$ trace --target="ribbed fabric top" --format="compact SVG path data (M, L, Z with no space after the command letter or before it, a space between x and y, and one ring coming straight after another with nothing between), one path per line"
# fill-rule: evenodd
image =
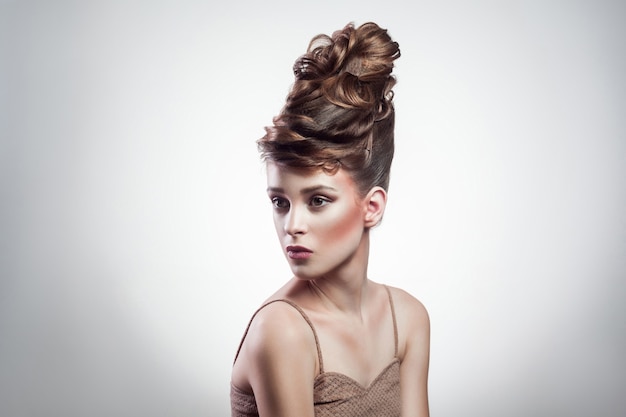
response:
M399 417L401 412L400 385L400 363L397 357L398 349L398 336L396 319L392 296L389 290L385 285L388 294L394 329L395 357L389 365L366 387L346 375L336 372L324 372L323 361L318 337L312 322L301 308L289 300L283 299L273 300L260 307L253 315L247 327L234 360L236 360L251 323L258 312L266 306L275 302L285 302L296 308L311 328L313 332L319 359L320 373L314 380L314 408L316 417ZM245 392L231 384L231 417L259 417L254 394Z

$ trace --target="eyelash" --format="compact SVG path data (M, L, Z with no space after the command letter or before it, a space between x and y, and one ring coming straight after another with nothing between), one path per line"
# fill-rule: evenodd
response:
M279 197L271 197L271 202L274 208L280 210L280 209L284 209L287 207L281 207L280 204L283 203L289 204L286 199Z
M313 207L314 209L323 207L328 204L332 202L332 200L326 197L318 195L314 195L309 201L309 206ZM271 202L275 209L282 210L289 208L289 203L286 198L275 196L270 198ZM281 206L281 204L286 204L286 206Z
M309 204L310 205L316 208L325 206L327 204L331 202L331 200L325 197L316 195L311 198ZM322 203L320 204L314 204L314 201L318 203Z

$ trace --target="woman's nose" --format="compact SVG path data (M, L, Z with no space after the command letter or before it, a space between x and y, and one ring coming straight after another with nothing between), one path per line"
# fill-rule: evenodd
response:
M307 229L306 222L306 212L302 209L297 209L296 207L292 206L285 220L285 224L284 228L286 233L293 236L306 233Z

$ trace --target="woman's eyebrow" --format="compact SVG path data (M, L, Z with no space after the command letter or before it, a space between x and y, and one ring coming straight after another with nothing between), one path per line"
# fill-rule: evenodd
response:
M324 191L339 192L336 188L326 185L316 185L308 187L300 190L300 194L308 194L314 192L320 191ZM267 192L285 193L284 189L281 187L268 187Z
M324 185L317 185L309 187L308 187L301 190L300 194L307 194L319 191L328 191L335 192L339 191L335 188L330 186Z
M279 187L267 187L266 191L269 192L284 193L284 189Z

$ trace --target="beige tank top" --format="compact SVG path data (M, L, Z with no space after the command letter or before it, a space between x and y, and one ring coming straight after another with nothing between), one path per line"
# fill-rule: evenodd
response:
M235 356L236 360L253 319L262 308L274 302L286 302L297 310L312 329L314 336L319 359L320 371L314 382L314 408L316 417L399 417L401 413L400 384L400 362L397 357L398 349L398 335L395 311L390 290L385 286L388 294L394 329L395 356L391 363L374 379L369 386L365 387L353 379L341 373L324 371L321 350L317 334L311 321L302 309L294 303L286 299L273 300L260 307L253 315L247 327ZM230 396L232 417L259 417L254 394L245 392L231 384Z

